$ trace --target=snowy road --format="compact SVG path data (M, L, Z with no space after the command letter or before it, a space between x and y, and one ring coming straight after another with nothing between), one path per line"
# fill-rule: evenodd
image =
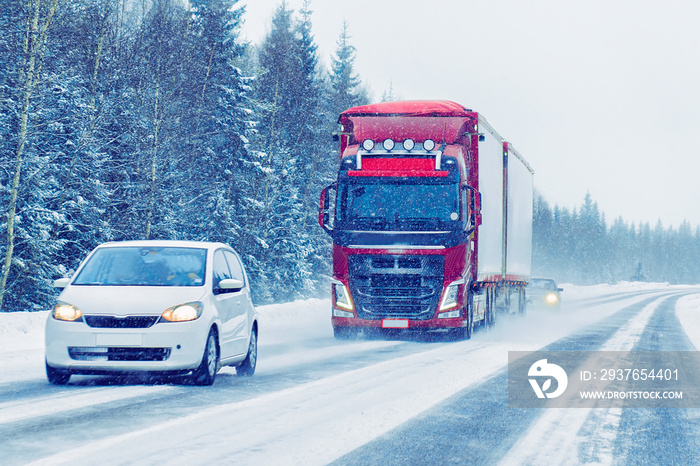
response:
M700 458L700 420L697 409L516 409L507 407L507 352L532 350L687 351L700 347L700 288L631 286L567 287L561 312L532 311L525 317L503 318L492 331L477 331L470 341L443 343L397 340L335 342L329 323L327 301L312 300L260 308L261 331L258 373L251 379L238 378L233 369L223 368L212 388L180 385L170 380L148 380L74 376L66 388L48 385L43 370L43 313L0 315L0 464L9 464L361 464L462 464L697 463Z

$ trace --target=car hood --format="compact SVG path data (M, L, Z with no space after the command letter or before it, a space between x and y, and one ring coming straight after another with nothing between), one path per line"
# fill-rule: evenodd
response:
M82 285L80 286L68 286L59 296L59 301L74 305L85 315L114 315L118 316L133 315L159 315L171 306L188 302L201 300L206 293L205 287L136 286L110 286Z

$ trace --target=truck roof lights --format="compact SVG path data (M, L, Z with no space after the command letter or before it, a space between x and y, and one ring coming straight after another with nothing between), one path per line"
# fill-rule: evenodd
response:
M403 146L405 150L410 151L415 147L415 143L411 138L407 139L403 142Z
M423 142L423 148L428 151L432 151L435 147L436 145L434 141L430 139L429 139Z
M374 141L370 139L365 139L362 144L363 149L367 151L371 151L374 147Z
M395 142L391 139L387 139L383 142L383 146L385 150L390 151L394 148L395 144Z

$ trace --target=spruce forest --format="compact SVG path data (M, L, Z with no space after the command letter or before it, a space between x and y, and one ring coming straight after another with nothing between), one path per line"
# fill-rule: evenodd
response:
M2 0L0 19L0 206L0 312L47 310L58 296L52 281L71 274L90 250L102 242L136 239L180 239L228 242L241 254L250 276L256 304L327 295L330 272L330 241L317 223L319 191L332 182L339 158L337 144L332 139L338 114L349 107L369 103L373 99L354 68L355 55L349 24L342 27L332 57L319 57L312 32L311 3L294 12L282 1L271 13L271 30L260 44L245 43L238 34L246 12L237 0ZM575 211L552 207L536 194L534 214L533 273L575 283L586 284L634 279L688 284L700 282L700 267L694 259L700 251L700 231L684 223L678 229L631 224L619 218L609 226L589 195ZM380 100L391 100L391 89Z

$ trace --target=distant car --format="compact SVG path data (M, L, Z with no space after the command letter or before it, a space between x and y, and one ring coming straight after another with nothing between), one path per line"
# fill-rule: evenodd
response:
M235 366L238 375L253 376L257 363L258 318L250 297L249 281L239 256L233 249L222 243L171 241L132 241L108 243L99 246L89 254L72 277L55 280L55 286L63 289L54 308L49 314L46 327L46 371L49 382L60 385L67 384L72 374L115 374L137 372L186 375L196 385L212 385L220 366Z
M526 296L529 303L535 307L542 307L556 309L560 309L561 299L560 293L564 290L558 287L556 283L553 279L543 278L532 278L529 283L526 289Z

